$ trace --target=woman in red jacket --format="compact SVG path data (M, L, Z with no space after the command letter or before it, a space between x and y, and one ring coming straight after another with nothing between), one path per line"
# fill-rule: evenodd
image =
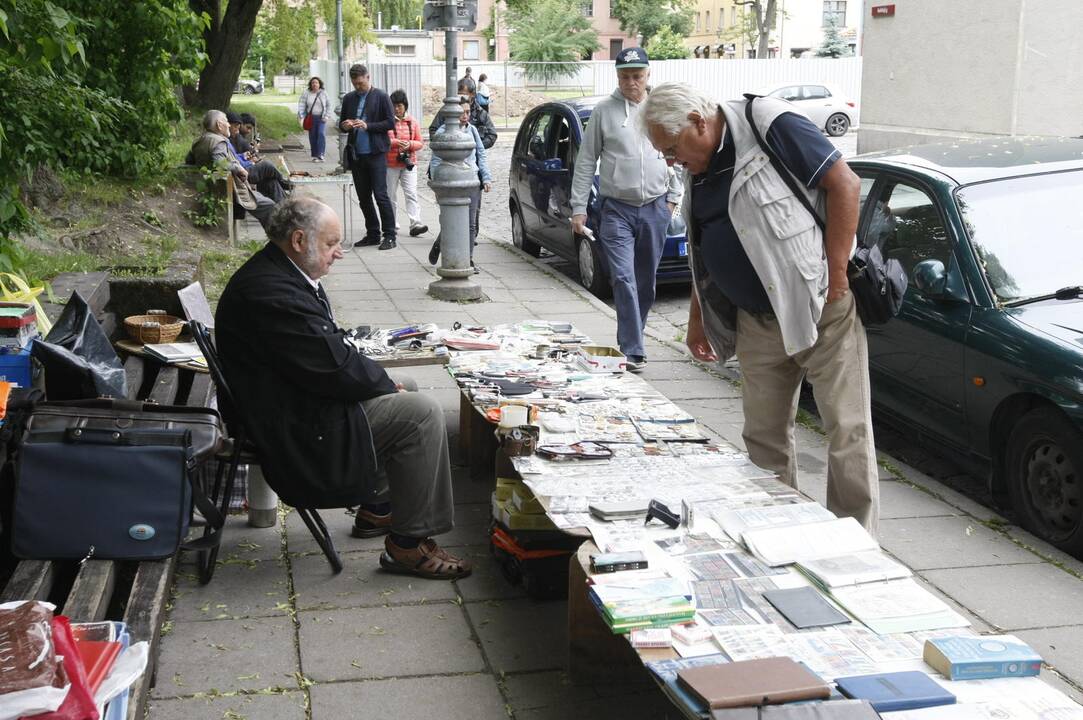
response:
M427 225L422 224L417 196L417 183L416 154L423 146L420 125L415 118L408 115L408 100L404 91L400 89L393 92L390 96L395 116L395 127L387 132L392 144L387 156L387 186L389 195L394 203L400 183L405 197L406 212L410 223L409 233L413 238L428 231Z

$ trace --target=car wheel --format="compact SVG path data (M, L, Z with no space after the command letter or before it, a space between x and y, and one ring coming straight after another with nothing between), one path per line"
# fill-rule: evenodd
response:
M248 95L250 95L255 94L255 90L252 86L248 85L246 85L243 89L243 94Z
M511 210L512 238L514 246L522 250L533 257L539 257L541 250L541 246L528 238L525 231L520 211L516 207Z
M581 284L590 292L597 297L603 299L608 298L611 293L611 288L593 243L585 238L579 238L577 248L577 262Z
M1020 523L1031 532L1072 555L1083 556L1083 435L1058 409L1042 406L1027 413L1015 426L1009 436L1005 466L1013 507Z
M825 128L828 135L834 137L838 137L846 134L850 126L850 120L844 113L835 113L828 118Z

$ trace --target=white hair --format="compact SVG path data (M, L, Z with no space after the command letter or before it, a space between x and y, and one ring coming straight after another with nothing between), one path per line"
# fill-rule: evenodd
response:
M668 136L675 136L691 123L687 116L694 111L708 121L719 111L719 102L709 95L685 83L675 82L666 82L654 87L641 105L639 111L640 126L644 133L648 133L651 126L660 126Z
M202 125L204 130L213 132L216 128L218 121L226 118L225 113L219 110L207 110L202 119Z

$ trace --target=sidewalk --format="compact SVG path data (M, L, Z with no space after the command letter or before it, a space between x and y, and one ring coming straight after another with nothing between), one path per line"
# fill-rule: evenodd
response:
M338 510L324 513L347 568L335 577L296 514L287 515L277 529L247 529L243 517L230 519L218 571L209 587L199 587L191 562L181 567L153 695L150 720L201 718L316 719L366 717L454 719L680 718L654 685L575 687L566 676L566 602L534 602L502 578L486 547L490 485L472 480L456 468L456 529L439 540L475 561L475 575L452 585L380 573L376 560L382 540L358 541L347 536L353 518ZM1083 564L1038 541L993 512L885 456L881 476L881 545L913 569L919 580L973 621L975 629L1012 631L1034 646L1056 671L1043 671L1044 678L1078 700L1083 698ZM488 236L485 219L507 213L506 197L484 196L481 237L475 255L487 303L459 304L436 301L425 293L435 275L425 258L438 226L438 210L424 186L421 210L431 233L415 239L402 232L398 250L350 249L325 281L339 324L498 323L533 317L570 320L600 343L616 342L613 311L571 282L510 246L508 238ZM670 341L654 331L646 349L651 361L642 377L691 413L713 435L742 447L740 389L731 381L693 361ZM816 428L797 427L802 490L824 502L826 445ZM410 368L422 391L436 396L444 406L453 449L458 431L458 391L443 368ZM304 153L289 153L289 166L324 173L329 166L309 165ZM340 194L332 188L318 193L335 209L341 206ZM355 212L355 237L363 236L363 219ZM258 224L245 229L262 239Z

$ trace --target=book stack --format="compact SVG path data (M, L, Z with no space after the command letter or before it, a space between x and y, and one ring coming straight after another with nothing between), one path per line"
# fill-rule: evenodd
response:
M33 339L38 336L36 313L32 305L16 303L0 303L0 346L15 349L23 348Z
M189 363L206 364L204 356L196 343L192 342L185 343L144 344L143 350L146 354L166 364Z
M614 633L623 634L639 628L665 627L690 621L695 617L695 609L687 583L673 578L664 578L636 582L596 584L591 586L589 595L604 620Z

